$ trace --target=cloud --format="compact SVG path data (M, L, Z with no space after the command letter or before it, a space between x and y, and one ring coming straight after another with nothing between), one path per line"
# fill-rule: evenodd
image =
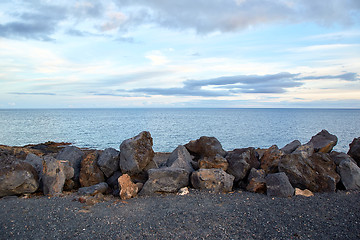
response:
M208 33L218 31L225 32L242 30L257 25L278 22L298 23L299 22L315 22L322 25L327 25L340 24L346 26L356 21L359 13L360 5L358 0L349 0L345 1L337 0L331 0L327 1L317 0L272 1L264 0L228 0L224 1L210 0L199 0L195 1L191 0L173 1L139 0L123 0L117 1L119 8L127 14L127 25L154 24L162 27L174 29L193 29L199 33Z
M8 94L19 95L40 95L49 96L53 96L57 94L53 93L49 93L33 92L11 92Z
M287 92L288 89L302 86L306 80L329 79L339 79L347 81L354 81L358 80L358 75L355 73L346 73L338 75L312 76L307 76L299 77L300 74L294 74L286 72L280 72L282 73L263 75L247 75L225 76L211 79L197 80L186 80L183 87L171 88L138 88L128 91L131 92L139 92L151 95L176 96L194 96L209 97L232 96L244 93L278 94Z

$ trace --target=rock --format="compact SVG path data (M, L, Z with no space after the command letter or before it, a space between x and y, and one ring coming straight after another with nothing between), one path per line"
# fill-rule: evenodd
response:
M123 175L119 177L118 181L120 190L120 198L124 200L136 197L139 190L139 188L136 184L132 182L130 176L127 174L123 174Z
M360 190L360 168L353 162L349 160L343 160L337 167L337 171L341 177L341 181L344 186L346 190Z
M197 159L203 158L206 157L213 157L217 155L217 154L225 158L226 152L222 147L221 143L214 137L211 137L203 136L196 140L193 140L186 144L185 146L189 152L193 155L197 157Z
M141 194L148 195L155 193L161 193L165 192L167 193L174 192L178 192L179 188L185 187L189 185L189 172L182 168L178 168L166 167L166 168L154 169L148 170L149 178L144 185Z
M314 153L311 157L307 158L303 158L300 154L292 154L284 155L281 159L279 163L279 172L285 172L293 186L302 189L308 189L313 192L334 192L336 189L336 184L339 182L340 178L336 171L336 166L329 156L329 154L319 153Z
M284 172L279 172L281 173L268 174L265 179L266 180L267 192L268 197L269 196L282 197L290 197L294 195L294 189L289 181L288 177L287 176Z
M178 195L182 196L185 195L189 194L189 190L188 187L184 187L180 189L177 194Z
M134 175L143 171L143 170L152 160L154 156L154 152L152 148L153 144L153 140L149 132L144 131L138 135L132 138L126 140L121 143L120 148L120 168L122 172L130 175Z
M331 134L326 130L323 130L317 134L311 138L312 139L308 142L313 144L315 152L329 153L337 143L338 140L336 136Z
M62 193L65 182L67 179L71 179L74 175L74 169L71 167L69 162L67 161L62 160L58 160L50 156L45 156L43 162L43 191L45 195L50 195L54 196L58 195Z
M282 152L286 154L289 154L296 150L300 145L301 147L301 142L299 140L295 140L290 143L286 145L282 148L281 149Z
M191 183L195 189L208 190L214 192L228 192L232 190L233 184L235 177L227 173L221 169L199 169L199 170L192 173L191 178Z
M83 195L89 195L93 196L100 193L103 194L107 191L108 187L108 184L104 182L100 182L102 183L98 183L98 184L86 187L79 188L78 190L78 194Z
M347 154L351 156L356 162L359 167L360 165L360 137L358 138L354 138L351 144L349 144L350 149L349 150Z
M98 159L97 163L99 167L107 178L111 176L115 171L119 170L119 159L120 159L119 155L119 151L113 148L107 148L101 153Z
M267 173L274 173L278 172L278 164L280 160L281 156L285 155L284 154L281 150L280 151L276 145L272 145L268 150L266 150L264 154L260 160L261 164L260 167Z
M251 192L260 193L266 193L266 186L265 175L266 175L264 170L262 169L256 170L258 169L252 168L250 171L248 178L248 185L246 186L246 190Z
M78 182L79 180L80 170L81 166L81 162L83 158L84 154L80 149L74 146L67 146L64 148L57 154L56 159L61 160L65 160L69 161L71 165L74 169L74 180Z
M268 149L262 149L258 148L255 150L257 155L258 159L261 159L264 154Z
M229 165L227 160L223 157L219 155L214 156L216 157L205 157L200 160L199 161L199 168L211 169L212 168L219 168L225 171L227 170L228 166Z
M334 162L337 166L340 165L341 162L345 160L350 161L356 164L355 160L349 155L341 152L332 151L330 154L330 157Z
M1 159L0 164L0 197L14 195L33 193L38 189L39 185L38 180L38 176L36 171L32 165L26 162L16 160L10 157L6 159Z
M308 143L303 145L302 145L297 148L293 153L294 154L299 154L304 158L309 158L314 152L314 147L312 143Z
M43 159L40 157L32 153L29 153L24 161L32 165L37 172L38 174L39 180L39 182L42 177L43 163Z
M123 174L119 171L115 171L113 175L108 178L107 181L106 181L110 188L114 189L118 189L119 187L118 182L118 178Z
M87 187L92 186L105 181L103 172L101 170L98 166L97 164L97 160L99 155L97 151L93 151L95 152L89 152L81 163L81 167L79 179L82 188L83 187Z
M246 177L249 172L251 168L258 168L260 164L260 163L256 155L256 152L254 148L245 148L241 149L235 149L232 151L228 152L226 159L229 165L228 166L227 172L235 177L235 182L242 180Z
M315 195L309 190L308 189L302 190L298 188L295 188L295 194L296 196L300 196L311 197Z
M180 168L184 169L189 173L193 172L194 170L191 163L192 161L191 155L185 147L181 145L179 145L171 154L168 159L165 166L175 168Z
M172 153L164 152L156 152L154 156L153 160L159 168L166 166L166 164L171 154Z

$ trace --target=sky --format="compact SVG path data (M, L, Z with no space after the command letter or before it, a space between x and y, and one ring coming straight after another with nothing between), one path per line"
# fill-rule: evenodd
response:
M0 4L0 108L175 108L210 107L233 108L360 108L360 0L113 0L61 0L57 1L43 0L2 0Z

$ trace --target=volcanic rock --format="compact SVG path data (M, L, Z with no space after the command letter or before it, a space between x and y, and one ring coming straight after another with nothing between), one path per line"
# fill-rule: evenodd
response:
M100 193L103 194L107 191L108 187L108 184L104 182L100 182L102 183L98 183L98 184L86 187L79 188L78 193L78 194L83 195L89 195L93 196Z
M221 143L214 137L201 136L199 139L190 141L190 142L185 145L188 151L198 159L206 157L214 157L218 154L223 157L226 155L226 152L222 147Z
M155 193L168 192L166 193L174 192L178 192L180 188L185 187L189 185L189 172L184 169L179 168L166 167L166 168L154 169L148 170L149 178L144 185L141 194L148 195Z
M295 140L290 143L286 145L282 148L281 149L282 152L286 154L289 154L293 152L300 146L301 146L301 142L299 140Z
M309 158L314 152L314 147L312 143L306 143L308 144L301 145L294 151L291 153L295 154L299 154L304 158Z
M360 137L358 138L354 138L351 144L349 144L350 149L349 150L347 154L351 156L356 162L359 167L360 165Z
M312 139L308 142L313 144L315 152L329 153L337 143L338 140L336 136L331 134L326 130L323 130L317 134L311 138Z
M360 190L360 168L353 162L349 160L343 160L337 167L337 171L341 177L341 181L344 186L347 190Z
M152 148L153 144L153 140L150 133L145 130L138 135L132 138L123 141L120 146L120 168L122 172L130 175L134 175L143 171L146 166L152 161L154 156L154 152Z
M103 172L101 170L98 166L97 164L97 160L99 155L97 151L96 151L88 153L85 158L81 163L81 167L79 179L82 188L83 187L88 187L105 181Z
M285 155L284 154L281 150L280 151L276 145L274 145L265 151L264 155L260 158L261 165L260 167L267 173L274 173L278 172L278 164L280 160L281 156Z
M248 178L248 185L246 186L246 190L251 192L260 193L266 193L266 188L265 171L262 169L258 169L252 168L250 171Z
M97 163L99 167L107 178L111 176L115 171L119 170L119 160L120 158L119 153L120 152L113 148L107 148L101 153L98 159Z
M284 172L279 172L281 173L268 174L265 179L266 180L267 192L268 197L269 196L282 197L290 197L294 195L294 189L289 181L288 177L287 176Z
M36 171L32 165L26 162L16 160L16 159L3 158L0 162L0 197L12 195L26 194L35 192L39 186L38 180L38 176Z
M311 157L307 158L303 158L300 154L292 154L284 155L281 159L279 163L279 172L285 172L291 182L292 186L302 189L308 189L313 192L334 192L336 189L336 184L340 181L340 176L336 172L336 166L329 156L329 154L321 153L314 153Z
M65 160L69 161L71 165L74 169L74 179L77 183L79 180L80 170L81 166L81 162L83 158L84 154L80 149L74 146L67 146L64 148L57 154L56 159L61 160Z
M315 195L309 190L308 189L302 190L298 188L295 188L295 194L296 196L300 196L311 197Z
M208 190L212 192L228 192L232 190L233 184L235 177L227 173L221 169L199 169L199 170L192 173L191 178L191 183L195 189Z
M128 199L135 197L136 197L139 190L139 188L137 184L133 183L129 175L127 174L123 174L123 175L119 177L118 181L120 190L120 195L121 199L125 200Z
M184 169L189 173L193 172L194 170L191 163L192 161L191 155L190 154L186 148L182 145L179 145L171 154L168 159L165 166L175 168L180 168Z
M205 157L199 160L199 168L204 168L208 169L215 168L220 168L224 170L225 171L227 170L228 166L229 165L227 160L223 157L219 155L214 156L216 157Z

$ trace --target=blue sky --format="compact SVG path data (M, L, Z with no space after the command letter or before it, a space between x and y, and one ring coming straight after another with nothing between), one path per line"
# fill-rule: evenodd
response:
M79 1L15 0L0 2L0 108L67 108L166 107L285 107L360 108L360 0L184 0L180 1L158 0L83 0Z

